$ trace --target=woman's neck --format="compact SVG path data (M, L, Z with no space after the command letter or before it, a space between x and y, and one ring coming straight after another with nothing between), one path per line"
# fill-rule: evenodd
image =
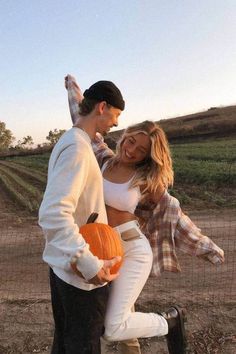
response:
M128 170L133 172L137 169L136 168L135 164L129 163L125 163L121 161L118 161L116 165L118 169Z

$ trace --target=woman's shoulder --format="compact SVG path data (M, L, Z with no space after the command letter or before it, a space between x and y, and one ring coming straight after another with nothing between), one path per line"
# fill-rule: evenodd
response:
M154 191L149 191L147 190L147 186L144 184L140 186L140 191L142 196L143 195L144 196L143 201L144 203L153 204L157 204L160 202L166 191L166 189L163 185L159 185Z

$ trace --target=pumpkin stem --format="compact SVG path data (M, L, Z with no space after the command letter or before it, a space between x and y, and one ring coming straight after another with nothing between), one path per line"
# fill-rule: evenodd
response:
M93 212L89 217L86 223L86 224L93 223L95 222L99 214L95 212Z

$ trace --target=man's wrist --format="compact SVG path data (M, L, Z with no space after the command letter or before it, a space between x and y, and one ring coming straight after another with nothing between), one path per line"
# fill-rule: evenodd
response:
M75 256L77 259L76 267L82 274L86 280L88 280L94 277L100 271L104 264L103 260L97 259L99 258L95 256L89 251L81 250L80 249Z

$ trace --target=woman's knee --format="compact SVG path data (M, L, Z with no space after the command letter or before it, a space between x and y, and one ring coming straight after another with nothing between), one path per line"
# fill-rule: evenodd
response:
M108 341L111 342L117 341L121 340L122 324L119 324L115 325L111 325L113 326L106 325L104 335L103 333L103 338Z

